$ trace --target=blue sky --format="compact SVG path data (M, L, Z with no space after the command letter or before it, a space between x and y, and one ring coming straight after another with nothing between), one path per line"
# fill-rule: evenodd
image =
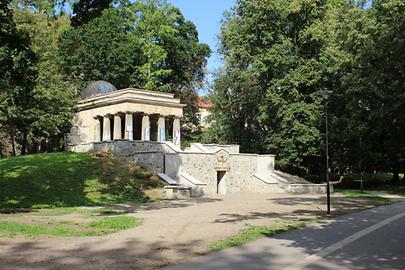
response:
M230 9L234 4L236 0L168 0L168 2L180 9L186 19L192 21L196 25L199 35L200 42L208 44L212 50L212 54L207 65L208 71L211 72L220 66L220 58L216 53L218 41L217 36L219 33L221 20L225 11Z

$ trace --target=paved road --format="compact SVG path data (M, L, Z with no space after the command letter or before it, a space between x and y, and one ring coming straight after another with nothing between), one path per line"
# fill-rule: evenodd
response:
M167 270L183 270L230 269L234 270L259 269L275 269L279 270L314 269L319 270L352 269L405 270L405 201L394 204L380 207L339 217L333 220L326 221L304 228L283 233L270 238L265 238L240 247L233 248L203 256L187 263L168 267Z

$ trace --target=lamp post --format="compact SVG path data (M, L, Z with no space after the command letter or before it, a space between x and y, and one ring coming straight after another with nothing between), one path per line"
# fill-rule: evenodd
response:
M328 109L329 95L333 92L331 91L326 89L324 90L325 110L325 133L326 153L326 167L327 197L327 213L329 216L330 212L330 176L329 157L329 138L328 119Z

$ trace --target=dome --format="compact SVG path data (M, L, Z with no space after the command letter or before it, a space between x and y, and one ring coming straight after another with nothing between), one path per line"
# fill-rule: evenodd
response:
M109 93L117 90L117 88L109 82L100 80L101 81L96 81L89 84L84 90L82 96L84 98L88 98L97 95Z

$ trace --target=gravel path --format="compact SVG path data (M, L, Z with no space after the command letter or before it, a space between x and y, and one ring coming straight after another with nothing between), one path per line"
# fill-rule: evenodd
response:
M209 251L206 245L232 235L237 234L239 230L247 226L270 225L275 221L280 219L301 220L311 219L324 213L325 195L251 194L234 194L223 196L207 197L189 200L167 201L144 205L115 205L114 208L122 210L143 220L144 225L118 233L102 237L31 239L16 238L14 239L0 238L0 269L14 270L19 269L84 269L88 270L117 269L156 269L171 264L186 260ZM364 207L376 206L378 202L346 198L334 193L332 203L334 213L338 214L345 213L355 210L360 205Z

